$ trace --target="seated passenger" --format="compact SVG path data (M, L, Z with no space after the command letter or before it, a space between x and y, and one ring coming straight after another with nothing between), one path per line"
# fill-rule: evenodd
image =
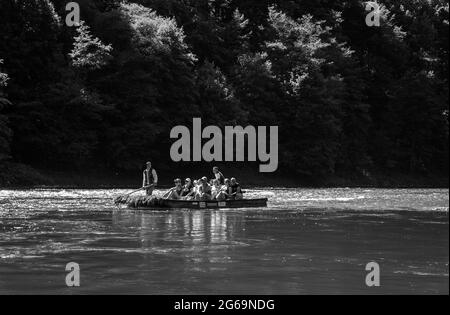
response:
M194 198L197 199L197 194L199 193L200 187L202 184L202 180L201 178L195 181L196 182L194 190L195 190Z
M181 195L181 197L185 198L185 197L189 196L192 192L194 188L194 186L190 178L186 178L185 181Z
M229 197L230 180L228 179L224 179L224 185L222 186L221 187L219 192L216 197L216 200L221 201L228 199Z
M221 191L221 186L219 180L215 179L213 180L213 184L211 188L211 198L212 200L216 200L218 195Z
M231 178L229 191L230 199L236 200L240 200L243 199L243 195L240 184L236 181L236 178Z
M175 187L171 188L163 197L164 199L177 200L181 199L181 196L183 189L182 183L180 179L174 179Z
M196 200L206 201L211 200L211 187L208 183L208 181L206 177L203 177L201 180L196 196Z
M183 198L186 200L190 200L194 199L197 193L198 187L198 181L196 180L195 179L192 183L192 188L190 192Z

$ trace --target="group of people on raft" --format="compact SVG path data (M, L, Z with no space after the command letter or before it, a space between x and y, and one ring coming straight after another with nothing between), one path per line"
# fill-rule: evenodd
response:
M240 185L235 178L227 179L220 171L218 167L213 167L213 174L214 178L208 181L208 177L203 177L197 180L185 179L184 183L178 178L174 180L175 186L166 193L163 198L173 200L189 200L208 201L215 200L219 201L230 200L238 200L243 199L243 192ZM156 186L158 179L156 172L152 167L151 162L147 162L147 166L143 174L143 188L145 188L148 195L152 195L154 187Z

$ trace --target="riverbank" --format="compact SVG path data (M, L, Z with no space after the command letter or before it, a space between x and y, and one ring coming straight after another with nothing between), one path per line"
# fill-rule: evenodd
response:
M335 175L324 178L313 178L294 176L290 174L274 173L261 173L249 167L222 167L226 177L237 177L245 187L309 187L313 188L324 187L347 187L351 188L358 187L385 188L449 188L448 175L436 175L389 173L380 172L367 176L358 176L346 174L342 175ZM38 170L26 165L15 163L2 163L0 167L0 188L41 188L45 187L60 188L135 188L141 186L141 172L126 173L98 171L81 172L77 171L64 171ZM161 187L168 187L172 185L173 178L183 178L195 176L200 177L204 175L210 176L211 170L209 165L203 166L188 167L181 169L157 170L160 178L159 183Z

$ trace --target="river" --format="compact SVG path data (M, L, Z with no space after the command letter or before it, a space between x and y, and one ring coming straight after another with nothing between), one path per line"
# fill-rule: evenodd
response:
M136 211L118 208L112 204L113 197L126 193L126 190L74 190L52 189L24 190L0 190L0 294L289 294L449 294L449 189L311 189L258 188L248 190L247 197L269 197L268 207L263 209L144 211ZM80 287L66 287L66 266L70 261L80 265ZM376 262L380 267L380 287L366 286L366 264Z

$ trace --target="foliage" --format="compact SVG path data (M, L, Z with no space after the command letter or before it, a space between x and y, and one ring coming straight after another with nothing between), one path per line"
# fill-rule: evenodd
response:
M5 97L3 90L7 85L9 78L7 74L2 72L0 67L0 162L10 158L10 143L12 136L12 132L8 124L8 117L2 114L1 114L3 110L11 105L11 104ZM0 59L0 66L4 63L3 59Z
M448 172L448 54L449 6L446 0L382 0L381 27L369 27L365 24L366 10L362 0L329 1L231 0L140 0L125 2L117 0L79 0L83 22L78 28L68 28L62 22L65 13L64 2L45 0L1 0L0 5L0 57L5 60L0 66L0 161L7 159L41 168L58 169L73 168L77 170L107 168L113 173L137 171L145 160L151 159L163 169L169 159L170 129L179 124L190 124L193 117L201 117L206 124L229 125L278 125L280 132L280 171L308 179L321 179L335 175L364 176L377 171L432 175Z
M90 33L89 28L82 20L80 24L77 28L78 35L74 37L74 47L69 55L72 61L72 64L74 67L88 70L92 70L99 69L106 64L111 57L112 46L103 44L98 38L94 38Z

